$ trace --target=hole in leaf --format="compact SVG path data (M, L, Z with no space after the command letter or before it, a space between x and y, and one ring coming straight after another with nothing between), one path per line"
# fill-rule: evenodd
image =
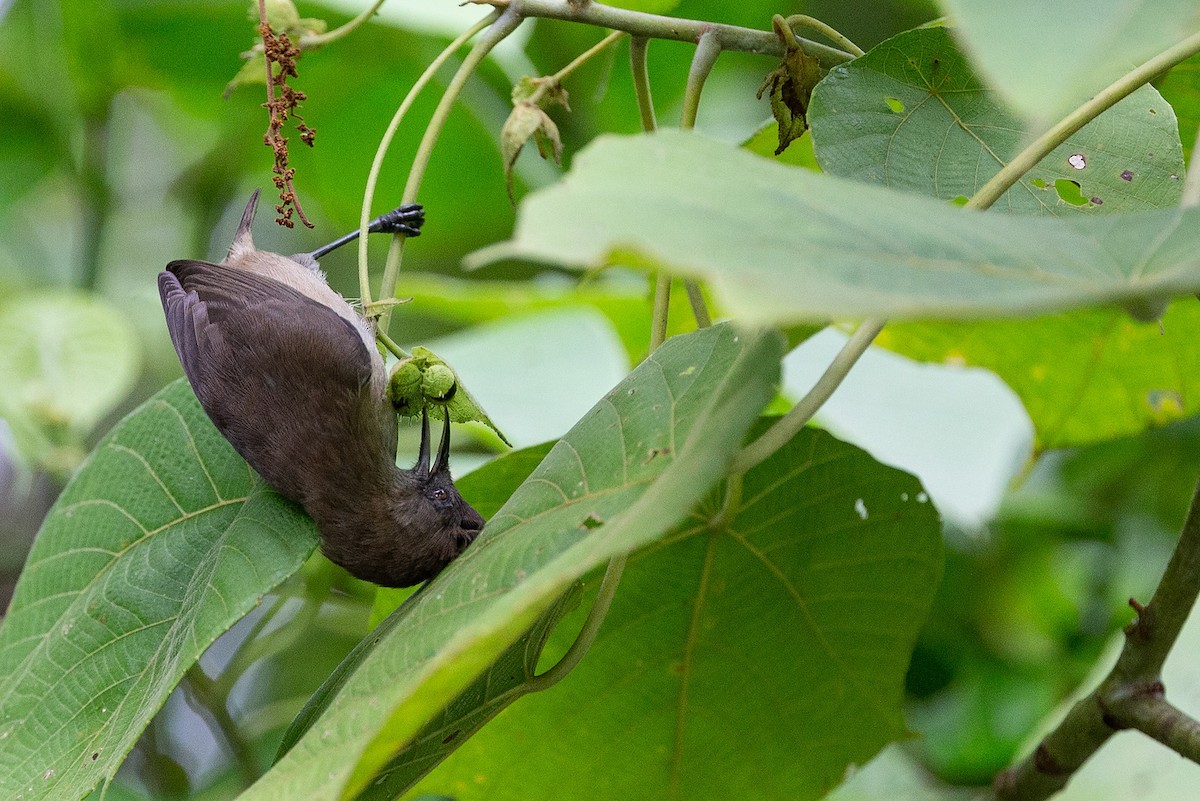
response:
M1088 204L1089 200L1082 195L1080 184L1072 180L1059 178L1055 180L1055 188L1059 198L1070 205L1079 206L1083 206Z
M1152 115L1157 115L1157 110L1154 108L1150 108L1148 112Z
M1031 185L1037 188L1041 189L1045 189L1048 185L1046 181L1040 178L1036 178L1031 181Z
M903 113L906 109L904 103L898 99L893 97L885 97L884 101L892 112L899 114Z
M1082 170L1086 168L1087 164L1086 157L1080 153L1075 153L1068 157L1068 163L1077 170Z
M1121 179L1128 182L1133 180L1134 173L1128 169L1123 171L1120 175Z
M965 206L969 199L966 195L959 195L949 201L951 205L960 207Z
M1092 196L1089 200L1092 204L1097 205L1102 205L1104 201L1098 196Z

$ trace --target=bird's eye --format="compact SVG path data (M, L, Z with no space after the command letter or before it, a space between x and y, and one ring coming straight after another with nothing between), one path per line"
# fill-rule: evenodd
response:
M434 500L441 501L447 500L449 496L447 491L442 488L436 488L432 491L431 496Z

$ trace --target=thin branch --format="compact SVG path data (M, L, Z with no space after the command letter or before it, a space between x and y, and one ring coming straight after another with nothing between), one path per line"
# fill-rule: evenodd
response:
M671 277L665 273L660 272L657 276L655 285L651 337L649 349L652 353L665 342L668 324L671 287Z
M521 688L526 692L536 692L548 689L556 684L572 671L584 657L597 636L614 598L621 579L626 562L626 557L622 556L613 559L609 562L594 602L583 627L566 653L556 664L544 672L529 679Z
M862 56L866 53L854 43L836 29L824 22L808 15L797 14L786 18L787 25L794 30L797 27L802 26L817 31L832 41L838 44L856 57Z
M468 79L491 50L518 27L525 17L511 7L500 14L477 41L451 80L431 117L414 157L400 203L414 203L432 154L432 151L452 108ZM384 270L380 293L381 298L394 297L406 238L401 233L393 236ZM379 319L378 330L387 331L391 310L385 309Z
M695 43L706 33L714 34L720 41L722 49L782 57L783 47L773 32L697 20L683 19L616 8L594 1L571 3L564 0L467 0L475 4L492 6L499 9L515 9L523 16L583 23L626 32L633 36ZM851 54L808 39L799 39L804 51L818 59L824 69L853 59Z
M710 31L703 34L697 44L687 78L681 115L681 128L688 130L694 128L701 94L705 83L722 50L722 44L717 34Z
M1198 485L1177 545L1150 602L1144 606L1130 599L1138 617L1127 627L1124 647L1113 669L1100 685L1074 706L1060 724L1043 739L1032 755L998 775L993 786L999 801L1041 801L1065 786L1073 774L1118 730L1134 727L1193 761L1200 762L1200 724L1163 700L1162 667L1200 593L1200 489Z
M809 392L783 417L737 455L730 468L730 472L736 474L744 473L764 460L792 439L809 421L840 385L850 370L882 329L887 321L883 319L868 319L863 322L845 344Z
M648 76L647 61L648 38L641 36L634 36L631 41L630 54L634 89L638 104L643 130L650 132L656 130L657 126Z
M629 34L622 31L615 31L610 33L599 42L578 56L551 77L555 83L560 83L572 74L577 69Z
M377 148L367 180L360 218L358 252L360 293L362 306L365 312L371 304L370 280L368 261L368 230L375 191L384 158L402 121L420 93L446 61L471 38L496 20L500 12L494 12L469 28L452 41L427 67L410 89L391 120Z
M703 328L709 327L712 323L711 316L699 285L695 280L687 279L684 283L688 298L698 327Z
M375 0L369 7L353 19L333 30L324 33L302 36L298 43L301 49L309 49L319 47L347 36L372 17L386 0Z

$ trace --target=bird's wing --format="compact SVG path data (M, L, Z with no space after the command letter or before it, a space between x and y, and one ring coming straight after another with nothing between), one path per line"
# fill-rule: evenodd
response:
M192 260L172 261L157 279L170 335L187 377L209 417L248 462L275 487L296 500L304 500L306 478L297 475L298 464L318 466L325 454L357 438L376 436L386 443L389 413L394 427L394 414L366 389L372 378L373 360L357 328L330 308L273 279L240 270ZM394 431L389 444L394 454ZM312 399L321 398L319 409Z
M185 372L194 387L208 369L230 369L219 364L235 352L248 349L277 351L281 354L301 355L306 363L337 370L336 377L362 386L371 379L372 360L359 332L352 323L329 308L279 281L245 271L193 260L172 261L157 279L170 335ZM330 358L316 361L319 354Z

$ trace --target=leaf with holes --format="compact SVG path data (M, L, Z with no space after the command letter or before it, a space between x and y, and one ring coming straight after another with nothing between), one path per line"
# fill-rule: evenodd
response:
M897 319L947 319L1025 316L1087 306L1136 303L1200 291L1200 209L1162 209L1120 215L1120 224L1091 214L1056 218L970 212L933 199L781 165L695 134L666 130L650 135L600 137L574 159L568 180L530 194L523 202L513 240L476 252L469 260L476 265L513 257L583 269L611 264L633 264L709 280L728 311L748 321L782 323L879 316Z
M600 636L567 682L509 708L420 785L418 791L452 796L462 801L549 801L560 798L751 799L817 799L842 779L848 765L865 763L887 742L906 736L902 707L905 670L941 573L942 549L938 516L916 479L821 431L808 429L745 476L741 500L728 518L717 515L723 495L714 495L676 531L632 557ZM568 639L578 627L565 626L555 637Z
M826 172L947 200L973 195L1030 141L1021 120L1004 106L996 92L981 84L945 28L911 30L889 39L854 61L833 68L813 93L809 117L817 160ZM1145 85L1068 138L1000 198L993 209L1053 215L1092 211L1134 211L1178 204L1185 166L1174 112L1154 88Z
M112 775L179 680L210 643L257 604L263 595L300 567L316 544L315 528L301 510L266 487L207 420L187 383L181 380L167 387L126 418L100 443L48 514L24 569L0 635L0 797L7 799L69 801L83 797L99 782Z
M687 515L722 475L750 425L772 395L782 354L782 339L773 333L742 333L726 323L669 340L594 407L555 447L485 528L477 542L402 607L369 639L358 665L310 728L269 772L241 797L241 801L311 801L352 797L366 790L377 775L511 646L579 578L611 558L656 540ZM489 701L477 696L454 708L458 716Z

